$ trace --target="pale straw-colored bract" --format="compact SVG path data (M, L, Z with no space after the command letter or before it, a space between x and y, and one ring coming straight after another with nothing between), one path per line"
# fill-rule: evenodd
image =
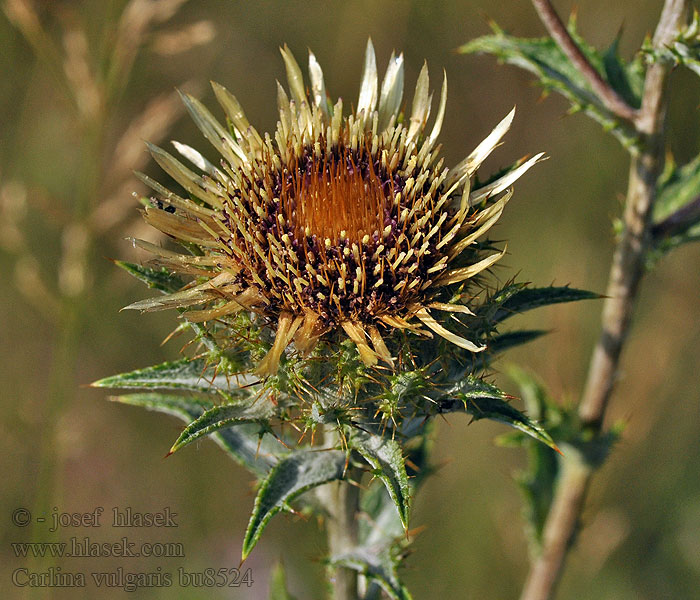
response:
M365 365L395 361L385 339L398 329L422 335L436 334L469 351L478 352L484 347L447 329L430 310L469 313L471 309L452 292L495 263L505 251L486 253L476 242L496 223L512 193L510 186L543 156L532 157L489 183L473 190L473 175L510 127L513 109L470 155L452 169L444 168L437 143L445 111L448 81L444 78L435 117L428 127L432 104L427 65L420 71L409 113L402 114L404 75L403 55L392 56L380 87L372 42L367 47L357 106L351 114L343 117L343 101L330 102L321 68L312 52L309 56L310 87L305 84L300 68L288 48L281 49L286 68L289 92L278 85L277 95L280 117L274 135L261 135L250 125L237 99L221 85L213 83L214 93L226 116L228 126L222 126L198 100L185 94L182 98L198 127L222 157L216 166L192 147L175 142L176 151L197 169L196 173L160 148L148 145L156 161L190 196L179 196L146 176L140 176L157 194L145 211L146 222L195 251L184 255L138 240L134 243L156 255L153 262L194 280L179 292L137 302L127 308L150 310L187 307L186 318L193 322L214 322L225 327L238 311L252 311L268 319L275 332L273 346L255 370L262 377L276 372L282 352L291 344L304 356L328 333L341 330L354 342Z

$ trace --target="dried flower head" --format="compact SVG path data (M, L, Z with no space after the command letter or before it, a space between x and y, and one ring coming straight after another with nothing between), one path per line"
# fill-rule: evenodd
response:
M485 185L472 190L473 175L507 131L514 115L513 110L475 150L454 168L444 168L437 143L445 110L447 86L444 78L437 113L431 128L427 128L432 102L426 65L419 74L410 113L403 114L403 56L392 56L380 88L374 50L368 42L357 107L344 117L342 100L329 102L321 69L313 54L309 54L310 89L306 87L299 67L288 48L282 49L290 95L278 84L279 121L274 135L260 135L248 122L236 98L218 83L212 86L228 120L223 127L197 99L183 94L183 100L200 129L222 157L217 167L191 147L175 142L177 151L202 172L197 174L158 147L148 146L157 162L191 195L187 198L177 195L144 175L142 179L159 194L145 210L146 221L192 251L189 255L173 252L142 241L135 243L157 255L155 262L175 272L193 277L193 281L178 292L132 304L129 308L153 310L175 307L188 309L185 316L191 322L224 322L243 309L264 316L276 331L273 345L255 370L262 377L276 372L282 352L291 344L304 356L328 333L341 330L354 342L365 365L394 362L384 338L391 331L406 330L425 335L435 333L474 353L484 347L447 329L434 318L430 310L470 313L469 307L444 291L462 284L495 263L504 252L486 253L476 241L495 224L511 194L509 186L543 156L538 154Z

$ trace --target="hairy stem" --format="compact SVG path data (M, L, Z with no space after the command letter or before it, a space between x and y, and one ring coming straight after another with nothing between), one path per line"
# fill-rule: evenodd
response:
M666 108L666 91L670 65L657 62L649 67L646 75L642 105L637 122L637 129L644 142L642 152L632 160L624 216L624 230L614 254L602 317L602 332L593 354L579 412L582 422L599 429L613 388L621 350L628 331L650 239L650 225L658 178L663 167L664 139L664 124ZM656 48L669 44L684 24L690 4L689 0L666 0L653 42Z
M670 65L658 62L650 66L646 74L642 106L635 120L636 129L643 143L640 153L632 158L624 216L624 230L615 250L611 267L602 318L602 331L592 355L587 379L578 413L583 426L596 434L600 432L608 403L615 384L621 354L631 322L650 238L650 225L658 178L663 166L664 132L667 81L670 70ZM552 597L561 574L565 559L574 537L595 467L577 457L569 457L562 462L562 474L544 527L541 553L531 568L520 600L544 600ZM689 0L666 0L653 42L657 48L669 43L685 23L689 7ZM545 3L532 0L535 5Z
M592 66L569 33L549 0L531 0L541 20L551 36L570 60L587 80L606 108L621 118L633 121L637 118L637 111L626 103L609 84L605 81L597 70Z
M329 483L318 490L318 496L327 512L326 526L328 545L328 553L330 557L341 555L353 549L357 544L358 519L359 507L359 488L344 481ZM358 600L358 575L356 571L340 567L334 569L331 579L333 593L332 600ZM334 428L329 428L324 433L324 440L326 447L338 446L339 442L338 435ZM352 473L348 472L345 479L350 479Z

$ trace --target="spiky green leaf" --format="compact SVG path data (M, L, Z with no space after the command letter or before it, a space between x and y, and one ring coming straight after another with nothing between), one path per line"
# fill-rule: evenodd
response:
M215 406L206 410L202 415L188 425L175 442L170 450L171 454L199 438L230 427L246 423L254 423L267 420L273 413L274 408L271 402L266 398L255 398L252 403L244 403Z
M700 155L691 162L679 168L673 161L669 160L664 175L660 180L654 210L652 233L654 246L650 254L650 264L672 249L685 243L700 240Z
M136 278L145 283L149 288L153 288L165 293L175 293L183 287L184 283L179 277L171 273L166 268L156 269L124 261L114 261L116 265L123 269ZM215 341L202 325L198 323L191 323L184 320L181 326L183 328L190 328L203 343L212 354L211 356L220 357L220 353ZM183 313L183 308L178 311Z
M572 111L583 111L603 126L606 131L610 131L626 146L634 146L637 142L636 136L630 127L618 120L604 105L591 88L588 82L552 38L518 38L507 34L496 25L492 24L493 34L475 39L459 48L462 53L485 53L494 55L500 60L527 70L535 74L546 91L554 90L571 102ZM577 35L573 18L567 27L588 61L613 88L634 107L640 106L639 91L643 83L643 73L638 61L625 65L616 54L615 43L606 55L601 54Z
M115 260L114 263L142 282L146 283L149 288L157 289L165 293L172 293L183 287L184 283L181 279L164 268L156 269L124 261Z
M362 513L368 517L361 520L359 524L359 537L360 545L369 548L389 548L398 538L405 538L405 531L397 511L393 500L381 484L377 483L371 486L369 490L362 495L361 504Z
M695 9L692 20L676 36L671 42L660 47L655 47L651 39L647 37L642 47L642 53L648 62L663 62L675 66L684 66L700 76L700 13Z
M500 305L493 318L494 322L501 322L514 315L543 306L560 303L602 298L599 294L566 286L556 287L551 286L538 288L522 287L507 297Z
M243 425L230 429L219 431L212 436L215 442L225 450L233 459L258 477L262 477L277 463L278 457L286 453L283 447L269 436L265 436L261 439L259 433L260 428L255 425ZM205 397L196 397L167 394L152 392L154 393L140 393L114 397L113 401L138 406L176 416L188 423L199 417L206 411L214 407L213 401Z
M556 449L556 446L550 436L542 427L515 408L508 402L509 397L497 387L469 374L446 394L446 398L440 404L441 412L465 412L471 415L474 420L487 419L503 423L517 429L550 447Z
M620 57L619 53L620 33L615 38L613 42L602 56L602 65L606 79L622 98L632 107L639 108L643 91L644 75L643 63L638 58L627 64Z
M555 486L559 471L559 461L556 454L553 450L542 445L533 443L528 445L528 462L527 469L523 470L516 475L516 480L524 499L523 511L530 540L536 552L541 546L543 530L552 503Z
M528 343L548 333L546 330L518 330L494 336L489 342L487 350L488 354L485 358L490 358L494 355L499 354L511 348Z
M392 598L405 598L410 596L397 575L397 568L404 550L409 543L392 498L386 492L381 485L374 485L362 495L358 542L358 547L350 553L356 564L355 568L369 575L369 582L367 598L378 600L382 595L380 590L384 589ZM413 494L431 470L427 462L427 454L430 436L426 434L413 439L404 446L416 474L408 481Z
M228 376L222 373L216 373L215 367L211 365L204 359L184 359L166 363L104 378L91 384L92 387L123 389L158 389L192 391L209 394L222 395L234 393L240 390L243 386L251 383L251 379L241 376Z
M138 393L112 397L111 400L117 402L134 406L138 406L150 410L164 413L179 417L188 421L200 415L215 406L213 400L206 397L196 397L184 395L168 394L153 392L155 393Z
M537 377L528 371L511 364L507 370L508 376L517 384L520 396L525 404L526 410L531 417L539 422L545 422L552 426L558 426L562 418L559 417L560 409L549 395L544 383Z
M543 528L551 506L560 464L558 455L551 449L541 444L528 441L526 443L528 454L527 468L516 475L516 480L523 495L524 501L523 511L531 544L535 553L541 547ZM511 366L508 370L508 375L518 384L520 395L524 400L530 414L553 427L559 423L560 419L559 411L550 397L541 381L525 370Z
M288 508L291 502L306 491L329 482L343 479L344 475L346 456L344 452L337 450L319 452L311 451L298 451L280 461L264 480L258 492L243 543L242 558L246 559L258 541L265 527L271 518L280 511Z
M352 552L332 557L329 562L332 566L352 569L362 574L370 581L376 582L392 600L411 600L412 596L399 579L396 572L396 562L389 551L383 551L377 555L364 549L359 548Z
M391 438L359 430L353 430L348 441L349 445L358 452L372 466L374 475L382 481L395 505L404 529L408 529L410 496L410 488L401 447L396 441Z

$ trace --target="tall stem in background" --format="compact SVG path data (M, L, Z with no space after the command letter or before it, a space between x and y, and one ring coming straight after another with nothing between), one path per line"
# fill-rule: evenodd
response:
M75 397L77 387L76 376L81 337L86 325L85 319L90 272L87 266L93 262L89 258L93 243L93 235L85 223L91 207L96 200L102 175L101 154L104 127L106 115L102 114L93 122L85 123L82 154L84 158L80 179L76 181L76 197L73 206L73 222L63 230L63 252L62 263L58 273L60 296L60 313L55 324L56 334L49 381L48 397L43 414L43 426L39 457L39 469L37 474L34 514L47 516L52 506L59 504L62 495L60 470L62 466L62 457L56 451L57 422ZM33 533L33 539L46 537L45 527L36 527Z
M663 164L667 80L671 66L656 61L647 69L642 105L634 120L642 145L640 153L632 158L624 216L624 230L614 253L602 316L602 331L592 355L587 379L578 413L583 426L598 434L601 429L605 413L616 379L621 354L630 326L648 249L650 224L658 180ZM532 565L520 600L545 600L553 596L584 505L589 484L595 468L577 456L562 459L562 472L544 529L541 553ZM669 43L685 23L689 6L689 0L666 0L653 40L654 47L660 48Z

